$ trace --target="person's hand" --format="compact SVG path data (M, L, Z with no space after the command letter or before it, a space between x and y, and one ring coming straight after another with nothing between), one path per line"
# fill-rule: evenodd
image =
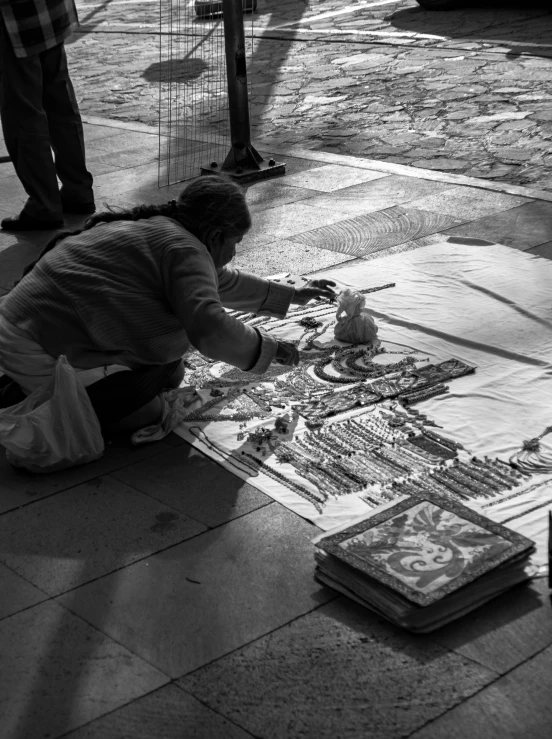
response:
M294 296L291 302L300 305L305 305L310 299L326 299L332 302L336 299L336 294L333 289L337 283L324 278L309 280L302 288L296 288Z
M293 343L285 341L278 341L277 350L274 359L276 363L289 366L296 366L299 362L299 352L297 348Z

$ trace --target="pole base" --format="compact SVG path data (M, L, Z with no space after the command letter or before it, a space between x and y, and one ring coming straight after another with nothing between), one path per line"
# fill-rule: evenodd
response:
M222 173L241 183L253 182L270 178L276 176L285 174L285 163L280 163L270 158L269 162L261 161L257 166L253 167L244 166L218 168L220 167L209 165L205 166L201 166L201 174L204 175L216 173Z

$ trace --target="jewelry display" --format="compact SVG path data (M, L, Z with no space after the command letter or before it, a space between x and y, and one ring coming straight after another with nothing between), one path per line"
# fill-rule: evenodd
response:
M402 403L409 405L423 401L440 394L448 393L449 387L441 383L440 383L423 390L410 393L401 393L399 397Z
M522 477L517 470L513 467L506 468L502 465L497 465L495 460L491 460L486 456L482 461L476 457L472 457L471 462L472 468L474 467L485 475L490 477L500 483L505 484L511 483L512 487L520 484Z
M540 441L547 435L552 432L552 426L548 426L539 436L523 441L521 450L513 454L509 460L511 465L515 466L519 470L530 474L552 472L552 451L544 452Z
M185 423L238 422L236 439L242 446L232 451L218 446L201 426L191 425L190 432L211 450L243 473L264 474L310 503L320 513L334 500L354 495L373 507L401 495L421 496L429 492L454 500L490 499L487 507L523 493L517 489L531 473L552 470L552 454L542 452L541 439L552 430L549 426L540 437L524 442L522 450L511 457L510 464L501 460L470 458L462 445L436 430L436 424L412 406L449 390L447 383L476 369L456 359L432 362L410 346L389 352L379 340L368 344L314 346L314 342L330 327L334 305L323 300L290 310L284 320L235 310L229 313L248 326L269 331L289 327L301 347L298 367L287 367L273 364L261 378L223 363L211 361L192 353L185 358L186 381L208 391L208 401L185 417ZM394 286L390 284L361 291L366 293ZM222 439L227 431L221 426Z
M228 400L229 396L225 396L221 394L216 396L211 400L204 404L204 405L188 414L183 418L183 422L192 422L198 420L200 415L204 414L212 408L220 403L224 400Z
M213 399L184 417L182 422L210 422L233 421L243 422L255 418L266 418L270 413L271 408L263 407L245 392L238 395L239 391L234 389L229 391L226 395L219 392ZM223 407L218 414L207 413L214 407L223 401L230 401Z
M320 360L314 364L314 372L319 379L327 382L341 384L349 384L361 380L374 379L399 372L415 364L415 360L412 356L408 356L395 363L389 364L377 364L373 362L368 363L366 353L366 351L356 353L357 362L357 366L351 367L352 359L346 355L337 355L332 361L332 366L342 372L345 371L348 376L329 374L325 369L327 362ZM358 366L358 359L362 356L364 360L364 367ZM343 363L349 358L349 364Z
M331 392L315 396L311 394L309 401L300 405L300 411L303 416L308 419L318 419L340 414L359 406L363 406L375 403L381 399L381 396L365 388L358 387L344 392Z
M395 449L399 450L402 455L412 460L413 464L416 464L426 470L442 462L441 458L426 451L410 444L408 440L401 440L396 444Z
M239 469L245 467L256 473L260 470L265 474L275 480L287 487L301 497L309 501L319 513L322 513L324 504L327 498L320 490L312 491L299 484L291 480L284 474L274 469L252 455L242 451L241 456L234 452L229 455L212 443L200 427L190 427L190 433L203 442L206 446L227 459L228 461Z
M316 320L316 318L312 316L306 316L299 320L299 324L306 329L298 340L298 344L303 340L305 336L309 337L305 343L304 349L308 350L312 348L315 340L319 336L326 330L327 326L321 321Z
M463 445L455 441L442 436L430 430L424 429L423 434L425 437L434 441L440 445L454 451L464 449Z
M450 359L436 364L431 364L415 370L414 374L427 385L438 383L460 377L475 372L475 367L467 364L459 360L454 359Z
M412 435L409 439L410 444L415 447L430 454L431 456L443 459L450 459L457 456L456 450L452 450L441 445L424 434Z
M468 475L464 475L460 470L449 467L444 470L441 474L445 476L447 480L457 483L463 491L468 491L477 497L493 497L497 492L495 488L475 480Z

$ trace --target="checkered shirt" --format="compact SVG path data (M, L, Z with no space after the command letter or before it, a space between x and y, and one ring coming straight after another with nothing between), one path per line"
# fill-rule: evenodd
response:
M28 57L36 55L61 43L66 37L70 35L74 27L78 25L77 11L73 0L0 0L0 8L11 43L16 57Z

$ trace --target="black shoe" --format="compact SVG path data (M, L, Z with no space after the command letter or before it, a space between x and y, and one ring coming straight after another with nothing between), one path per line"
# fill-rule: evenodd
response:
M31 218L27 216L19 215L17 216L4 218L0 223L1 228L7 231L33 231L54 230L63 227L63 220L44 220Z
M96 211L96 207L94 202L78 203L67 202L63 204L63 212L67 214L90 215Z

